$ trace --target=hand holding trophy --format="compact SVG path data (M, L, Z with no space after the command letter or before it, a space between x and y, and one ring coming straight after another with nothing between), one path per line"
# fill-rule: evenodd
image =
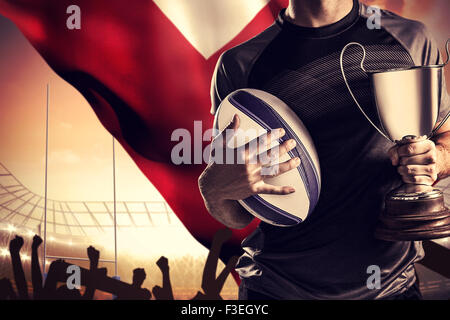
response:
M400 145L425 136L428 140L436 133L449 117L449 112L435 129L439 113L442 90L443 69L449 62L449 39L446 44L447 59L444 64L385 70L367 71L364 67L364 62L366 55L365 49L361 44L354 42L347 44L341 52L340 63L343 77L351 96L360 110L373 127L383 136L390 141ZM400 188L393 190L386 195L385 202L385 209L381 214L379 224L375 232L375 236L380 239L390 241L413 241L442 238L450 236L450 211L445 206L443 192L435 187L419 184L404 184ZM344 71L343 60L346 49L353 45L357 45L363 49L363 58L361 62L361 69L368 75L380 122L381 129L377 127L367 115L357 100L350 87Z

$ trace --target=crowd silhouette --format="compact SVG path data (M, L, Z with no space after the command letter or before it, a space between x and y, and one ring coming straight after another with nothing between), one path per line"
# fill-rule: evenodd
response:
M69 284L70 268L74 266L61 259L55 260L50 264L45 280L42 274L38 251L43 241L38 235L34 235L31 246L32 251L31 258L31 290L29 291L21 259L20 252L25 242L21 236L17 235L9 242L9 250L11 258L11 263L14 279L15 289L10 279L6 278L0 279L0 300L93 300L96 290L112 293L115 300L144 300L153 298L157 300L174 300L174 296L170 276L169 260L163 256L158 259L156 263L162 274L162 284L154 286L151 291L142 287L147 276L144 268L137 268L133 270L132 284L107 276L107 268L98 268L100 252L90 245L87 249L87 254L89 261L89 270L78 266L80 273L80 285L85 287L82 295L80 288ZM202 276L201 288L191 300L222 300L220 293L227 278L237 263L238 256L231 257L216 279L216 274L219 257L223 244L231 238L231 229L224 229L218 231L213 238L212 245L207 257Z

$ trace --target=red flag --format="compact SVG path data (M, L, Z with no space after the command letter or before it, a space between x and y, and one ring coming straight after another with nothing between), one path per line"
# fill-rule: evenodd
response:
M194 138L194 121L202 121L204 131L210 127L214 118L209 114L210 106L209 92L211 78L217 60L222 52L256 35L271 24L281 8L287 5L287 0L224 1L220 0L172 1L135 1L131 2L104 0L0 0L0 13L12 20L51 67L85 96L105 128L115 136L143 172L159 191L192 235L204 245L208 247L214 233L223 226L212 218L206 210L197 186L197 180L205 165L174 165L171 160L171 151L176 142L171 142L171 134L175 129L182 128L189 130ZM226 259L240 253L240 242L258 225L256 221L243 230L234 230L232 239L224 249L222 258ZM68 18L67 7L77 4L81 13L81 29L69 29L66 24Z

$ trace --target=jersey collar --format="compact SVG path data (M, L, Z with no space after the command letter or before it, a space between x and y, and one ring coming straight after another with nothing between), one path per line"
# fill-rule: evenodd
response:
M292 32L302 37L307 38L326 38L331 37L340 33L346 30L350 27L357 21L360 16L360 10L361 6L358 0L353 0L354 4L352 10L345 17L338 21L332 24L326 26L314 28L315 27L305 27L294 24L290 22L285 19L285 13L286 9L282 9L279 14L276 22L282 29L287 31Z

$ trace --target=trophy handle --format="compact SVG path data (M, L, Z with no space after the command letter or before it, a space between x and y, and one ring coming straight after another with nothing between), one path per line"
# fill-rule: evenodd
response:
M433 137L436 132L443 126L450 116L450 112L447 113L447 114L437 127L434 129L433 130L429 136L429 138ZM447 57L446 61L440 66L445 67L449 62L450 58L449 49L450 39L447 39L446 46L446 53Z
M450 39L447 39L446 44L446 53L447 57L446 61L441 65L444 67L449 63L450 58L449 49Z
M435 133L443 126L450 116L450 111L449 111L442 121L440 123L435 129L434 128L431 134L430 134L428 138L430 139L430 138L434 136Z
M350 87L345 74L343 63L343 58L344 54L348 47L355 45L360 46L363 51L363 58L362 58L360 66L362 70L366 73L368 73L367 72L363 65L366 57L366 51L364 47L364 46L359 43L355 42L350 42L352 43L349 43L342 49L340 57L340 66L344 81L351 96L358 107L359 109L372 126L384 137L388 140L392 142L393 142L389 137L376 126L368 116L361 106L357 100Z

